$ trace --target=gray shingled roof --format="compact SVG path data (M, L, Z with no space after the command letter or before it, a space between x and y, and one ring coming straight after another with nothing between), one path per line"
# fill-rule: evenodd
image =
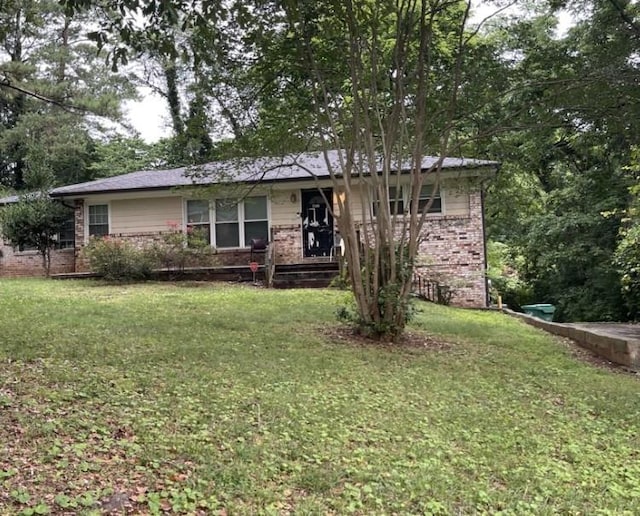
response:
M222 183L227 182L274 182L305 179L311 179L312 175L322 178L329 177L329 170L322 152L310 152L276 158L247 158L210 163L194 167L185 167L167 170L155 170L141 171L78 184L60 187L50 191L52 196L59 197L83 194L143 190L166 189L174 187ZM444 169L495 167L499 163L492 161L458 158L445 158L442 165ZM338 170L339 155L337 150L328 152L329 162ZM424 157L423 162L423 169L428 169L438 161L438 157Z

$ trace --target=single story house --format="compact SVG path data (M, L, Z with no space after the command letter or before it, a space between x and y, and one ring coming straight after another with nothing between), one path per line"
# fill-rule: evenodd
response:
M213 247L221 265L247 265L250 260L252 239L262 239L273 244L275 264L296 264L334 259L336 238L333 216L336 198L345 193L331 181L326 157L319 151L292 156L224 161L194 167L142 171L56 188L49 194L74 210L73 215L59 239L59 248L52 253L52 274L87 271L87 262L81 251L90 238L109 235L143 245L170 231L199 231ZM449 278L447 282L453 286L453 304L465 306L486 306L487 300L485 239L484 233L483 192L487 180L496 173L498 162L458 158L446 158L442 161L436 184L436 174L427 175L420 199L434 198L423 231L419 266L426 274ZM34 251L14 249L5 242L0 249L0 276L42 274L40 258ZM352 190L360 193L351 200L359 221L375 216L375 205L367 191L368 185L356 181ZM400 170L399 189L394 186L390 196L400 206L408 206L407 191L401 185L409 183L409 174ZM425 157L421 166L427 172L439 159L434 157ZM330 151L327 156L330 164L338 165L338 151Z

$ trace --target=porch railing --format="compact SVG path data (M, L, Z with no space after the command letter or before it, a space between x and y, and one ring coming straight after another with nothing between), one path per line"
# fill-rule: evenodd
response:
M414 270L412 282L412 290L415 295L421 298L438 304L449 305L454 292L451 287L440 283Z
M267 288L271 288L273 286L273 282L275 274L275 267L276 263L275 252L275 243L272 238L270 243L268 244L265 256L265 263L264 267L265 279L265 283Z

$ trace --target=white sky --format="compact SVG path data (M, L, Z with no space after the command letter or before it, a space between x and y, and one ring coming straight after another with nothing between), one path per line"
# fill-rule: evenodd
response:
M153 143L172 134L169 128L169 114L166 101L147 87L140 87L139 90L141 101L129 101L125 102L124 110L131 125L139 132L142 139L149 143Z
M125 112L132 126L139 132L142 139L149 143L155 142L164 137L169 137L171 133L168 108L165 100L149 88L139 87L141 101L129 101L125 103ZM473 0L475 14L471 20L479 22L493 13L498 9L493 2L485 0ZM567 12L561 14L560 19L559 33L563 33L570 24L571 18Z

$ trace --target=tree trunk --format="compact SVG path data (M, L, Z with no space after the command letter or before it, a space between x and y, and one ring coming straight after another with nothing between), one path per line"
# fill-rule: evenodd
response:
M182 135L184 131L184 122L181 113L181 106L179 93L177 72L175 60L172 58L166 58L163 65L163 71L167 87L167 94L166 96L169 107L173 130L176 136Z

